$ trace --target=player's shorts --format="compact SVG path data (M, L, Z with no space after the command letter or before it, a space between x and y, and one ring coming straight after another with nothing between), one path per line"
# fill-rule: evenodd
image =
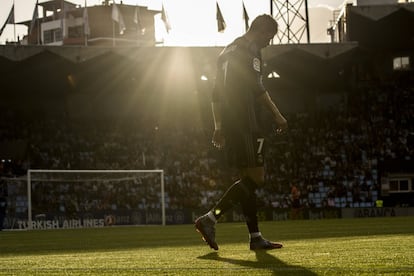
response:
M227 165L231 167L240 168L245 168L264 167L264 156L265 140L263 136L257 133L235 133L225 135L226 143L225 147L226 159Z

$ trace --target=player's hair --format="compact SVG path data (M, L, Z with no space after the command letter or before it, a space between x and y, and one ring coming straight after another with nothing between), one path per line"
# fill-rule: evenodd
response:
M278 30L278 24L275 19L271 16L267 14L264 14L257 16L252 22L249 30L254 32L262 30L264 28L275 31L275 34Z

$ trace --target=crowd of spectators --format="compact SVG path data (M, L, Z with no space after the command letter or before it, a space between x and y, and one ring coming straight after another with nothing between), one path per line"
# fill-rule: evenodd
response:
M300 193L300 204L304 207L349 207L372 206L379 194L380 186L379 163L385 160L414 160L413 136L414 130L414 88L387 87L365 89L348 94L340 105L332 108L323 108L310 112L288 113L289 131L281 136L269 132L266 160L266 185L257 192L262 206L278 208L291 208L291 185L295 184ZM19 161L19 167L23 172L28 169L104 169L109 170L124 169L163 169L165 173L165 186L167 197L167 208L175 209L186 208L206 210L232 182L231 176L220 170L220 154L210 146L211 128L196 124L179 128L173 124L160 126L153 122L137 122L96 119L41 118L23 119L15 113L3 111L0 126L0 142L15 141L25 141L27 148L25 157ZM46 211L53 209L60 211L102 209L160 208L159 192L152 187L159 185L153 180L143 189L131 182L118 184L110 181L80 185L63 183L58 186L50 184L38 184L40 188L34 191L32 201ZM23 188L21 198L26 195Z

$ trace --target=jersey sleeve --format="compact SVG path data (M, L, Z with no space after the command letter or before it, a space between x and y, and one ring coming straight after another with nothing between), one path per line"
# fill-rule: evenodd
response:
M224 84L224 80L223 73L219 70L222 70L218 64L217 66L217 70L216 77L213 88L212 92L212 96L211 100L213 103L217 103L221 101L221 95L223 88Z

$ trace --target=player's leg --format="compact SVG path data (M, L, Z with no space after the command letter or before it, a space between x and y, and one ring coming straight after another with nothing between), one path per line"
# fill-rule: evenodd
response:
M246 201L241 200L241 205L244 215L246 219L246 223L249 231L250 245L250 250L265 250L282 248L284 246L282 244L269 241L264 239L259 229L257 215L257 202L255 190L250 193L250 197L246 198ZM257 167L253 168L247 168L243 170L243 174L248 178L255 182L255 187L263 185L264 181L264 167Z
M265 176L264 164L265 139L256 133L250 133L245 135L243 139L244 143L245 160L247 161L246 166L241 169L241 175L245 178L250 180L250 190L248 191L249 195L244 198L240 203L245 217L247 226L249 231L250 237L258 236L260 233L258 225L257 212L257 204L256 191L257 187L262 186L264 182L264 174Z
M223 214L235 204L239 202L239 198L241 194L241 180L238 180L230 186L220 199L216 205L205 214L195 220L195 228L201 235L204 241L213 249L217 250L218 248L215 238L216 233L215 228L217 221ZM241 138L238 132L228 131L226 133L226 146L224 152L225 156L224 160L227 162L226 166L230 168L234 167L238 167L238 162L240 162L239 154L243 151L244 146Z
M222 196L214 207L207 212L207 213L196 219L195 224L196 230L201 233L203 239L213 249L217 250L218 246L215 240L215 225L222 215L235 205L240 203L242 200L246 202L245 197L251 195L251 191L255 189L251 187L251 181L242 178L233 183ZM226 135L226 146L225 150L227 166L232 167L237 167L244 166L245 160L246 160L244 150L245 149L242 137L238 134Z
M195 224L197 231L201 233L203 238L209 245L213 249L217 250L218 246L215 240L215 225L222 215L234 206L238 204L241 204L244 214L249 213L249 218L256 218L256 220L251 223L252 226L257 225L257 223L255 204L249 204L256 201L255 194L256 184L246 176L241 178L228 188L228 189L219 200L215 206L208 212L202 216L196 219ZM253 208L246 208L247 205ZM252 231L256 228L252 228Z
M264 165L265 139L256 133L252 133L244 138L246 151L246 160L248 160L248 166L242 170L243 178L249 179L252 183L250 192L249 190L250 196L244 198L240 201L244 216L245 216L250 238L250 250L265 249L271 249L282 248L281 244L268 241L263 238L259 229L257 215L257 207L256 188L262 186L264 183L265 174Z
M263 184L264 180L264 167L256 167L254 168L247 168L243 169L241 173L245 179L248 179L250 183L249 188L247 192L245 197L241 198L240 204L243 212L243 214L246 220L246 224L250 235L255 235L255 233L259 233L258 221L257 216L257 202L256 189Z
M195 223L196 225L196 229L202 234L203 238L209 245L213 249L218 250L218 246L215 240L215 225L220 217L236 204L240 204L244 215L249 232L250 240L250 250L264 250L280 248L283 246L278 243L271 242L263 238L259 229L257 215L257 200L255 191L258 185L257 183L262 184L264 177L264 167L257 167L255 168L247 168L242 170L242 175L241 179L235 182L224 194L213 208L206 214L198 218Z
M241 178L232 185L224 194L213 208L207 213L196 220L195 225L196 229L201 233L204 240L208 243L211 248L218 249L215 239L215 225L220 217L236 204L240 204L244 215L246 219L246 223L249 230L251 240L250 247L252 250L261 249L281 248L281 244L276 244L263 239L259 230L257 217L256 190L257 186L263 184L264 180L263 153L264 143L264 139L254 134L238 134L237 137L232 137L230 145L232 146L227 149L227 159L231 166L239 168L241 172Z

